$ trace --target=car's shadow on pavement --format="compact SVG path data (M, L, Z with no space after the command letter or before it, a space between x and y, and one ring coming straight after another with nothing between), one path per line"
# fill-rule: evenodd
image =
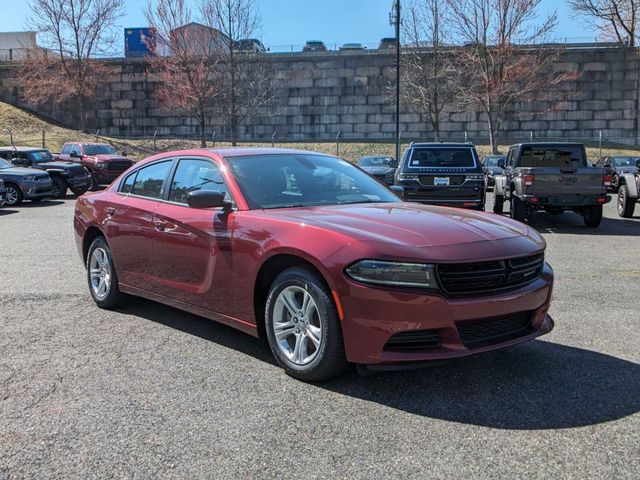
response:
M20 205L20 209L27 208L35 208L50 207L54 206L63 205L64 201L60 200L46 199L42 199L44 200L33 202L35 201L26 201Z
M17 210L10 210L12 209L2 208L0 206L0 216L4 216L12 214L19 213L19 211Z
M313 385L320 389L325 389L421 416L494 428L524 430L570 428L602 423L632 415L640 411L640 364L593 351L537 340L508 349L461 359L423 369L381 373L363 377L352 368L339 378ZM123 313L132 314L241 352L263 362L276 363L265 342L218 323L147 300L136 299L122 309Z
M509 349L468 358L424 370L386 373L364 378L353 373L321 386L331 390L422 416L494 428L524 430L571 428L601 423L625 417L640 412L640 365L605 354L543 341L537 340Z

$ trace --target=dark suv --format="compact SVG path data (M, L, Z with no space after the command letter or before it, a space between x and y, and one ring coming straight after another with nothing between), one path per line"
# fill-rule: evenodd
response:
M86 192L90 187L92 182L90 172L82 166L71 162L67 162L56 160L48 150L43 148L29 147L0 147L0 157L10 161L18 167L31 168L46 171L50 176L53 183L53 198L63 198L66 194L68 188L76 195L80 195Z
M406 200L429 204L434 204L458 207L466 207L484 210L486 189L484 173L475 148L472 144L464 143L414 143L404 152L394 180L394 185L404 188L403 195Z
M608 157L603 157L594 165L602 167L612 176L611 185L611 189L617 192L620 185L620 180L625 173L636 173L638 170L637 163L638 159L637 157L623 156L606 156Z

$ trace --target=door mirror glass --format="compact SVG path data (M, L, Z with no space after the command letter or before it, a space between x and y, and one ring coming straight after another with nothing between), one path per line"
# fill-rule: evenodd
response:
M125 157L127 156L127 152L128 151L124 150L121 152L121 156Z
M79 158L82 156L78 153L80 152L75 151L71 151L69 155L71 155L69 156L75 158Z
M389 168L397 168L398 166L398 161L396 160L391 160L389 163Z
M505 167L505 159L501 158L499 159L498 160L497 165L499 168L504 169Z
M199 190L190 192L187 195L187 204L192 208L211 208L228 207L229 203L225 201L225 194L222 192L210 190Z

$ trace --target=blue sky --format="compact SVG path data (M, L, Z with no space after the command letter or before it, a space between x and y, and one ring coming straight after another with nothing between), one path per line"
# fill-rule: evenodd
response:
M322 39L331 47L347 42L359 42L365 44L377 44L380 38L386 36L393 36L393 29L388 22L388 15L393 0L257 0L263 20L262 42L268 46L302 45L308 39ZM566 6L566 2L555 0L543 0L542 14L558 9L559 24L556 34L558 39L566 37L578 38L585 42L593 32L571 18L571 13ZM24 0L14 0L10 9L3 9L2 31L24 30L31 12ZM143 10L147 0L127 0L127 15L121 19L121 27L145 26ZM0 0L6 5L11 0Z

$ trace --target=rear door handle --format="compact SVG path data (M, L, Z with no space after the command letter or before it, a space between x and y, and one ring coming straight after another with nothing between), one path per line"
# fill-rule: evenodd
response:
M155 222L155 226L156 230L163 232L165 231L167 227L167 223L157 221L159 222Z
M115 208L111 207L107 207L106 210L106 212L108 216L112 216L114 215L116 211Z

